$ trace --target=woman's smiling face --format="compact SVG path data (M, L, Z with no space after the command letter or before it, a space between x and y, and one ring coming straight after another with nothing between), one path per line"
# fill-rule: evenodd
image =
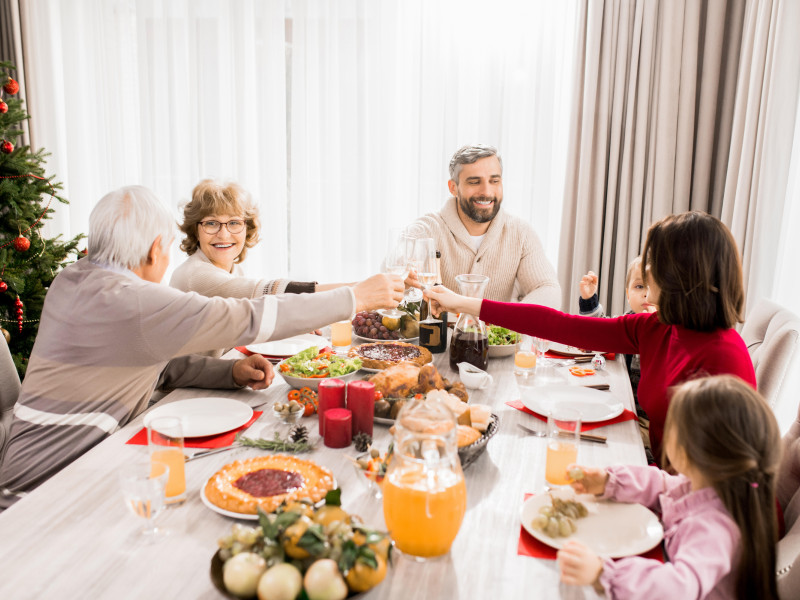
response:
M213 214L206 217L197 225L197 235L200 248L205 256L216 266L227 272L231 271L235 260L243 250L247 232L246 222L243 216L222 214L222 215ZM211 234L206 232L204 225L208 226L210 222L222 223L218 232ZM236 222L240 222L244 225L238 233L231 233L228 228L228 222L233 228Z

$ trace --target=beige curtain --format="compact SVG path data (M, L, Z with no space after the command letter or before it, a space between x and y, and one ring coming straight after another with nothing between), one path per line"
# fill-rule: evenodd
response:
M20 94L21 98L26 98L26 91L24 71L23 48L20 15L20 0L0 0L0 61L12 63L17 69L11 73L20 86ZM24 132L17 145L24 144L29 144L29 122L25 121L21 125ZM5 73L0 74L4 80Z
M578 41L575 93L559 258L559 273L564 294L563 307L577 312L578 284L581 275L591 269L600 275L600 299L609 314L622 314L626 308L624 282L628 263L640 253L649 223L671 213L700 208L720 216L727 171L746 2L718 0L582 0Z

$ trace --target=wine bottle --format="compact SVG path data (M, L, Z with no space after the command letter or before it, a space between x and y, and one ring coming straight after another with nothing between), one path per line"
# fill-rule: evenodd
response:
M447 313L443 312L439 315L438 320L432 320L428 321L428 302L423 300L420 310L420 322L419 324L420 336L419 344L433 353L440 353L445 351L447 347ZM437 270L436 279L437 284L441 284L442 279L440 262L441 258L441 252L437 250L436 255L436 266Z

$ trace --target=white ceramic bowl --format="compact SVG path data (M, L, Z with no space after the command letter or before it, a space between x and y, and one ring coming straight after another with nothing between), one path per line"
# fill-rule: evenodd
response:
M309 378L295 377L280 371L280 365L283 361L276 367L276 371L292 388L297 389L304 387L308 387L315 391L318 391L319 382L329 379L338 379L345 382L358 378L361 373L361 369L352 372L342 376L326 378Z
M507 345L489 345L488 356L494 358L510 356L514 355L517 349L518 344L509 344Z

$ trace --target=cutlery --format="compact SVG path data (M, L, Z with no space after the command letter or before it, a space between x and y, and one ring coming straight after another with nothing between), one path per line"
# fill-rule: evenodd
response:
M195 459L202 458L210 455L219 453L231 450L240 446L239 444L235 444L230 446L225 447L196 453L191 456L185 457L185 462L191 461Z
M604 436L596 434L592 434L582 433L580 436L581 440L596 443L606 443L607 438ZM538 431L527 427L518 423L518 427L531 434L537 437L546 437L546 432L542 431ZM563 431L560 435L562 437L571 438L573 436Z
M604 390L602 391L610 390L610 384L604 383L600 384L593 384L581 386L584 387L599 390Z

